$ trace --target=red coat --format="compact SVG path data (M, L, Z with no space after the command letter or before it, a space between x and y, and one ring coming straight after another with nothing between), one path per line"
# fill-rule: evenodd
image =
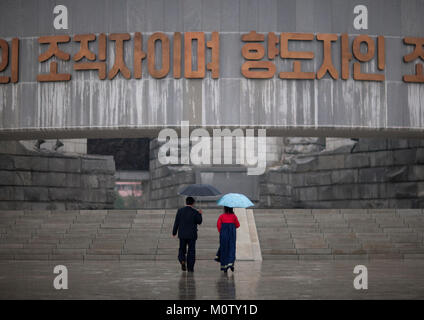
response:
M240 227L240 224L236 215L232 213L222 213L218 219L217 224L218 231L220 232L222 223L234 223L237 229L238 228Z

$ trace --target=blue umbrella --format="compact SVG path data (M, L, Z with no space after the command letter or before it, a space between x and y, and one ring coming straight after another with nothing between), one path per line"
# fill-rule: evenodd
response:
M217 204L221 206L225 206L233 208L246 208L254 205L245 195L236 193L228 193L220 198L217 202Z

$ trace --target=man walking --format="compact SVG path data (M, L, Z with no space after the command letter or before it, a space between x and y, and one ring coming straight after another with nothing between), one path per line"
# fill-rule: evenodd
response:
M202 224L202 219L201 210L197 210L193 208L195 200L191 197L186 197L186 206L178 210L176 216L172 233L175 238L178 231L178 235L180 243L179 250L178 259L181 265L182 270L192 272L194 271L195 257L195 246L197 238L197 225Z

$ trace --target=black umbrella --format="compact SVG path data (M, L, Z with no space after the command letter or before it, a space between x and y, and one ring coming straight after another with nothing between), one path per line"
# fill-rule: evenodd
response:
M215 196L221 194L221 192L211 185L207 184L192 184L181 189L179 192L180 195L193 196Z

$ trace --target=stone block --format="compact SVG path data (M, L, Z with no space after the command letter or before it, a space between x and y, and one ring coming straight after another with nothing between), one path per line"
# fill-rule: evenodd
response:
M415 163L420 164L424 164L424 148L420 148L416 150L416 154Z
M305 178L307 174L303 173L293 173L292 176L292 185L296 187L301 187L305 185Z
M417 183L411 182L406 182L404 183L396 183L388 184L387 187L388 196L390 197L397 198L413 198L417 196Z
M380 197L380 185L378 184L362 184L358 189L360 199L375 199Z
M41 187L27 187L23 189L24 199L28 201L46 201L50 200L48 189L49 188Z
M294 194L296 195L296 199L298 199L298 201L311 201L318 200L319 198L318 192L318 188L314 187L308 187L304 188L299 188L295 189Z
M100 187L105 188L111 188L113 189L115 185L115 179L114 175L97 175L98 183Z
M318 159L318 166L319 170L328 170L341 169L345 167L344 160L344 155L332 155L328 156L319 156Z
M318 200L329 200L358 199L359 195L360 185L354 184L349 184L351 185L345 184L347 185L332 185L318 188Z
M89 189L94 189L99 187L99 182L97 176L98 175L81 175L81 187Z
M56 201L76 201L81 200L83 193L81 189L77 188L48 188L48 195L49 199Z
M65 187L66 185L66 174L64 173L52 172L33 172L32 175L32 185L35 186L56 187Z
M305 185L309 186L316 185L327 185L331 184L331 172L312 172L305 175Z
M12 172L14 175L14 182L12 185L24 186L28 186L31 185L31 172L25 171L14 171ZM2 175L1 172L0 175Z
M115 172L115 166L113 161L100 159L84 159L83 157L81 164L81 171L84 173L90 173L88 174L97 173L103 173L114 174Z
M296 166L296 172L305 172L315 170L318 166L318 157L314 157L311 156L307 157L298 157L294 159Z
M391 149L407 149L408 147L408 140L406 139L388 139L388 148Z
M273 183L280 184L282 183L282 174L281 172L277 172L271 171L267 173L267 180L269 183Z
M387 169L383 167L379 167L381 168L367 168L359 169L359 181L360 183L364 183L381 182L386 181L386 173Z
M17 201L24 200L24 188L7 186L5 187L0 187L0 201L8 201L13 200ZM1 218L1 213L0 216Z
M331 180L333 184L342 184L357 183L358 181L358 170L353 169L350 169L346 170L335 170L331 172Z
M66 176L66 186L72 188L80 188L81 186L81 178L80 174L71 173L67 173Z
M14 159L12 156L6 155L0 155L0 170L11 170L15 169ZM26 169L28 168L23 168ZM20 167L19 169L21 169Z
M82 192L82 201L84 201L94 203L105 203L107 199L107 194L106 190L102 189L94 189L87 192Z
M377 152L369 153L370 165L372 167L389 166L393 165L394 161L393 156L393 152L391 151L379 151Z
M424 179L424 165L414 165L416 166L411 166L409 169L409 176L408 174L409 181L414 181L419 180L423 181Z
M49 157L48 160L48 170L51 172L73 172L77 173L81 172L81 162L80 158L54 157Z
M406 149L402 150L395 150L393 151L394 163L395 165L399 165L412 164L416 161L416 157L417 149Z
M404 166L405 167L393 167L387 168L386 175L387 179L389 182L402 181L408 181L408 171L409 173L408 167Z
M37 157L31 156L30 159L30 166L32 171L48 171L48 157ZM15 161L15 167L17 164L15 159Z
M344 167L347 168L356 168L369 167L370 165L370 158L368 154L366 153L355 153L353 154L347 154L344 159Z

